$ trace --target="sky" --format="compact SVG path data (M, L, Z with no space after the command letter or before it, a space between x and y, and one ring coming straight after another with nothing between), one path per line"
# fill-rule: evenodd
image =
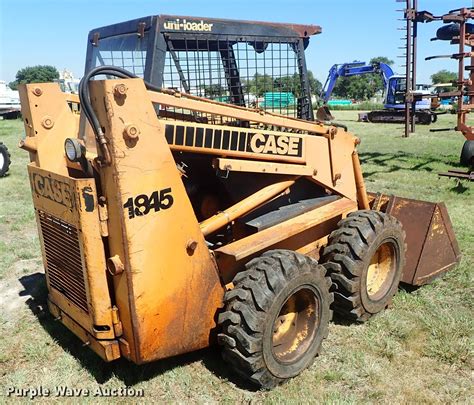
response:
M17 71L23 67L46 64L72 71L77 78L83 75L88 32L94 28L150 15L167 14L308 24L314 24L322 27L322 34L312 37L307 52L307 66L320 81L324 82L332 64L356 61L369 61L372 57L385 56L395 61L394 69L396 73L404 73L403 63L405 59L400 58L403 32L396 29L403 26L403 21L397 21L403 14L395 10L404 7L404 3L398 3L394 0L232 0L211 0L205 1L173 0L0 0L0 80L13 81ZM444 41L430 41L442 23L419 24L417 83L430 83L430 75L442 69L456 71L456 63L448 58L431 61L424 61L425 56L457 52L455 47ZM418 10L430 10L435 15L446 13L451 9L474 6L474 0L418 0Z

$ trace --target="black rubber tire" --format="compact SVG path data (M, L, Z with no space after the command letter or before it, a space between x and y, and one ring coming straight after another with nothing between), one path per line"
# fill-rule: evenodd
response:
M424 125L429 125L433 122L433 117L431 113L430 112L422 111L417 111L416 113L415 120L417 124Z
M311 365L320 350L322 342L328 335L328 325L332 317L330 306L334 298L330 292L331 280L326 274L326 269L312 258L287 250L271 250L252 260L246 265L246 269L235 276L233 282L234 288L226 292L224 312L219 315L218 322L221 331L218 335L218 342L223 348L222 353L224 360L230 364L236 373L261 388L270 389L296 375ZM273 335L274 323L288 298L303 289L308 290L318 299L318 323L308 339L308 346L292 362L281 362L275 354L273 348Z
M395 218L382 212L367 210L353 212L338 223L338 228L330 234L328 243L323 252L322 261L334 283L334 300L333 309L335 313L344 318L360 322L365 321L391 304L392 299L397 290L400 279L405 263L405 233L400 222ZM382 297L369 297L367 286L367 276L371 259L383 244L392 249L395 264L383 284Z
M463 145L463 146L460 157L460 164L474 169L474 140L466 140Z
M455 23L451 24L445 25L439 28L436 33L436 36L438 40L452 40L454 36L459 36L460 32L460 28L459 24ZM474 25L470 23L466 23L466 33L474 33Z
M0 177L2 177L6 175L9 169L11 162L11 156L9 152L7 147L1 141L0 144L0 155L1 153L3 159L0 160L4 162L3 163L0 168Z

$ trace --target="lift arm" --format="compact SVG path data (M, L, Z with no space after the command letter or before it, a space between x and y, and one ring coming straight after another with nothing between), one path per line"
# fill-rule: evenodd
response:
M390 77L394 76L394 73L390 66L381 62L376 62L371 64L367 64L364 62L351 62L353 63L336 64L331 67L320 97L325 105L330 98L336 83L339 77L345 77L369 74L381 74L384 84L384 88L386 88Z

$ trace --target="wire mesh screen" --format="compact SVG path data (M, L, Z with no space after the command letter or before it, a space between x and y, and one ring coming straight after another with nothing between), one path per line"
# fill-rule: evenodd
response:
M257 107L297 118L297 101L301 94L301 86L295 42L263 42L262 40L236 41L225 39L214 40L182 37L180 38L167 38L168 50L166 56L163 78L163 87L222 102L253 108Z
M144 75L147 52L148 36L146 32L143 38L138 38L136 33L100 39L98 46L93 48L93 56L94 66L110 65L123 68L133 73L138 76L143 77Z

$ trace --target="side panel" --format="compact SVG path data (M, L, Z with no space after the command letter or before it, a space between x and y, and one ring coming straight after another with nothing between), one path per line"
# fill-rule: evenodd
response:
M113 327L111 302L107 282L104 249L100 231L96 191L94 179L77 179L56 174L36 167L34 163L29 163L28 169L46 273L50 300L79 324L91 335L99 339L111 339L115 337Z
M37 166L43 169L66 176L68 172L64 150L64 141L66 137L77 137L79 128L79 115L72 112L67 101L68 95L60 91L59 83L35 83L19 86L19 92L22 108L22 113L25 129L26 139L22 142L31 146L27 149L30 153L30 160L35 162Z
M205 347L210 344L211 331L215 326L216 311L221 306L224 289L219 278L215 263L207 247L164 135L164 125L159 122L151 103L145 102L148 96L142 80L135 79L126 81L127 91L125 98L114 98L114 87L121 80L111 80L91 83L92 103L104 128L112 156L112 164L103 168L101 172L109 214L109 237L110 255L119 257L124 266L124 272L114 276L115 297L124 331L124 337L130 345L130 356L133 361L140 363L171 356ZM127 135L132 125L137 130L138 136L132 138Z

